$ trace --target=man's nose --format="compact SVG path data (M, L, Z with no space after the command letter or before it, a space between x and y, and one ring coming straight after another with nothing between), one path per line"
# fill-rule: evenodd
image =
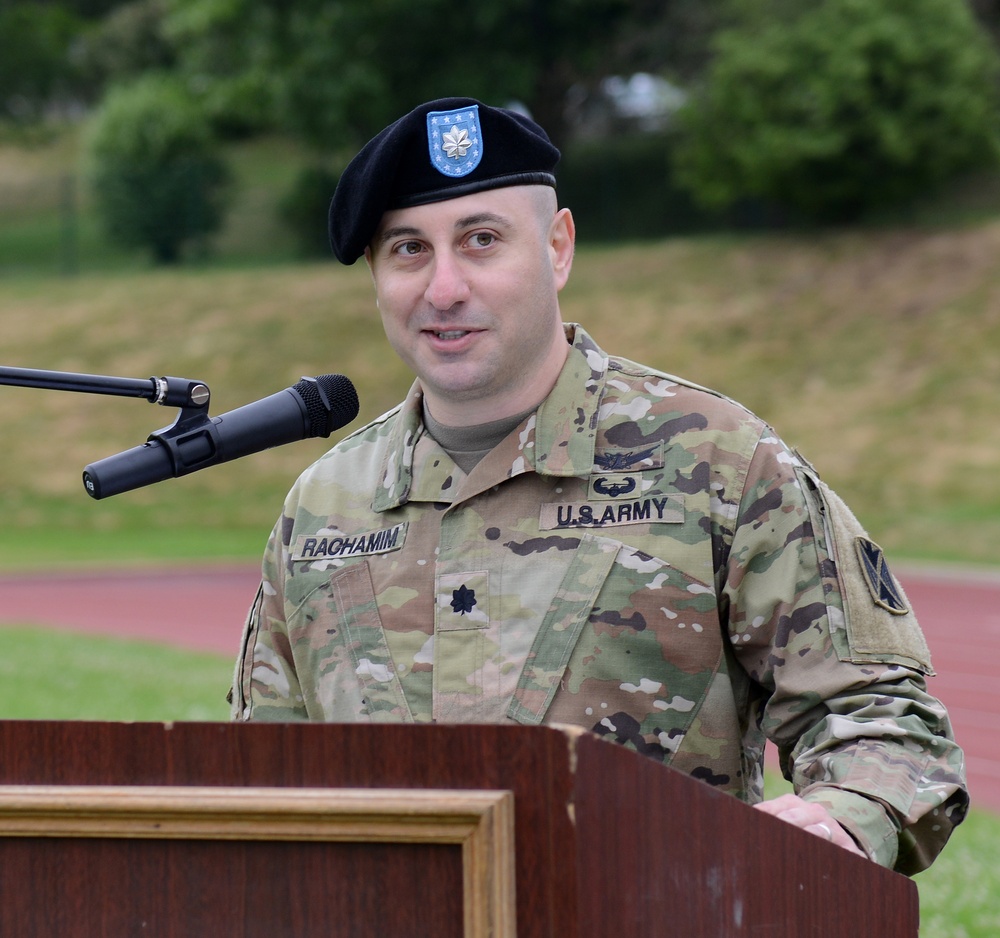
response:
M430 269L430 278L425 291L425 298L435 309L446 310L468 299L470 295L470 289L464 270L457 260L447 255L439 255L435 257Z

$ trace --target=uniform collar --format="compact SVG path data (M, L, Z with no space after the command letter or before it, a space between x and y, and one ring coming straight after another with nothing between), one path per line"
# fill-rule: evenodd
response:
M531 415L497 447L498 451L510 452L505 464L508 478L531 470L545 476L564 477L587 476L593 469L599 406L604 392L609 358L579 324L568 323L564 326L571 348L554 387L535 413ZM453 462L426 434L422 419L422 389L416 380L401 406L392 430L380 484L373 501L373 510L382 511L400 506L409 500L413 491L441 491Z

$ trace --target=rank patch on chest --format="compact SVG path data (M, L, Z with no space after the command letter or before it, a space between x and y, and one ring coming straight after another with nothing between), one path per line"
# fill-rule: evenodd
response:
M574 503L547 503L540 508L539 530L551 530L575 528L598 528L640 524L661 523L679 524L684 522L684 498L680 495L661 495L635 499L621 498L614 501Z
M489 611L489 571L471 571L463 573L439 575L436 579L436 629L442 631L479 630L487 628L490 624Z
M327 534L301 535L297 537L291 556L292 561L311 561L337 559L386 553L403 548L407 524L405 522L391 528L351 535L345 534Z

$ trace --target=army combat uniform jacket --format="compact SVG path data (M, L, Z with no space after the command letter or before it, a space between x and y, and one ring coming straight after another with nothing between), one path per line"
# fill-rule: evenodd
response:
M752 803L761 798L764 737L776 743L783 770L803 797L823 803L876 861L911 873L929 864L965 812L964 766L943 706L925 690L930 660L922 634L880 552L836 495L757 417L720 395L603 352L579 326L568 325L572 348L554 389L540 407L466 475L424 430L419 384L399 407L339 443L301 476L290 493L265 553L261 588L251 611L234 682L234 719L560 723L586 727Z

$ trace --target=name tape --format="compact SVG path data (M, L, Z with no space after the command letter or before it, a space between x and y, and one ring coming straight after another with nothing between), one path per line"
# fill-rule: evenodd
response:
M354 535L301 535L297 537L291 557L292 561L308 561L321 560L386 553L403 547L407 523L403 522L391 528Z

